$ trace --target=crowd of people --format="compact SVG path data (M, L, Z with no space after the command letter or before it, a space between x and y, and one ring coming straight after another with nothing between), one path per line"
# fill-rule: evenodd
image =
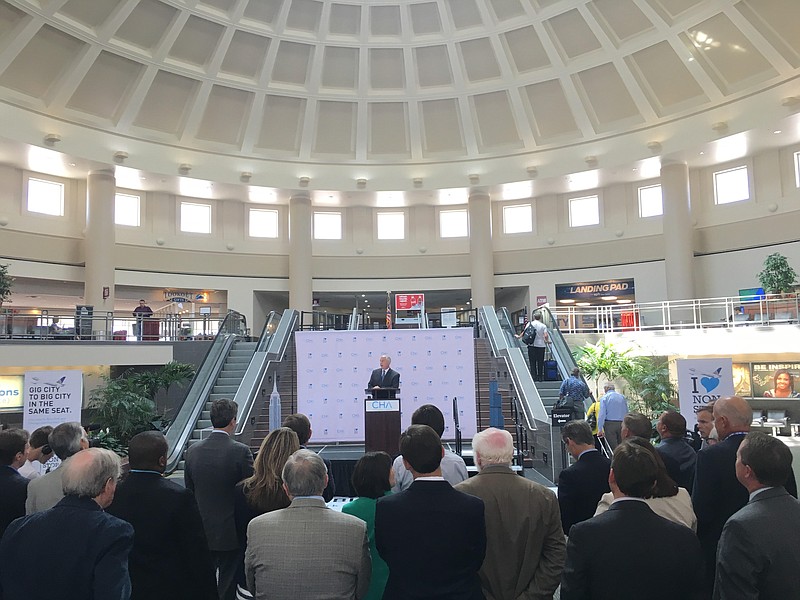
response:
M761 432L749 432L752 410L742 397L721 398L710 409L712 429L701 428L704 447L698 451L686 440L686 419L673 410L660 415L655 428L662 442L652 445L652 425L646 416L630 412L619 417L620 394L607 387L598 434L585 420L572 420L561 429L563 444L575 460L558 478L558 494L513 471L514 440L506 430L490 428L476 434L472 443L478 474L468 479L463 459L443 449L443 413L431 404L419 408L401 437L397 460L382 452L366 453L357 463L351 479L357 498L336 512L325 503L336 492L331 469L319 455L305 448L313 432L306 415L291 415L265 438L254 461L250 449L232 438L238 408L232 400L215 400L211 407L212 434L187 449L183 486L164 477L168 447L163 433L142 432L129 441L129 469L123 480L120 457L107 450L90 447L79 423L67 423L30 435L20 429L0 431L0 599L151 600L379 599L504 600L552 598L559 586L562 599L690 598L706 599L792 598L800 587L800 554L793 539L800 517L791 453L782 441ZM612 434L618 416L619 438L609 459L597 437ZM44 475L38 467L55 454L63 463Z

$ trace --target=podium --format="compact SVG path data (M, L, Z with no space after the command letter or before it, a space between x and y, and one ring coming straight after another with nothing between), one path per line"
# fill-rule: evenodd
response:
M399 440L401 431L400 418L400 399L398 395L399 388L383 388L379 389L366 389L364 430L365 434L365 452L385 451L393 458L399 454Z

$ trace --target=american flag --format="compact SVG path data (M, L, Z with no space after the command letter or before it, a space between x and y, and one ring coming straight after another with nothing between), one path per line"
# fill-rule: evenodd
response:
M387 291L386 321L386 328L391 330L392 326L392 322L391 299L391 293Z

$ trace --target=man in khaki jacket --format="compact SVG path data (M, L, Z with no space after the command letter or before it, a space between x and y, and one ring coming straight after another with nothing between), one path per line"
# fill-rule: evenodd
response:
M558 502L554 493L547 488L517 475L511 468L513 445L511 435L505 430L490 428L476 434L472 442L475 460L479 474L457 485L457 490L479 497L484 501L487 544L486 556L480 571L481 585L487 600L514 600L518 599L541 600L552 597L559 584L566 553L566 549Z

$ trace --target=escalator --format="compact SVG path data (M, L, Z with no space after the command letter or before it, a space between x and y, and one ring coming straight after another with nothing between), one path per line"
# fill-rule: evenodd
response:
M274 312L269 315L257 341L250 341L245 337L246 327L244 316L234 311L229 311L188 389L187 394L166 434L168 445L168 452L166 472L170 473L183 467L182 458L186 448L204 437L211 428L210 414L211 404L215 399L228 398L234 399L239 405L238 425L236 433L237 439L245 432L253 406L256 402L264 380L280 361L289 338L297 323L297 312L286 310L280 319Z
M513 385L512 399L519 415L519 422L525 437L523 443L534 468L550 482L554 482L564 465L564 454L558 429L551 427L550 414L557 399L560 382L533 382L527 357L527 347L518 339L508 309L502 308L495 311L493 307L487 306L479 310L479 320L485 335L489 338L493 354L506 362ZM568 345L547 307L539 307L543 323L547 326L551 341L552 358L556 361L561 378L565 380L576 364Z

